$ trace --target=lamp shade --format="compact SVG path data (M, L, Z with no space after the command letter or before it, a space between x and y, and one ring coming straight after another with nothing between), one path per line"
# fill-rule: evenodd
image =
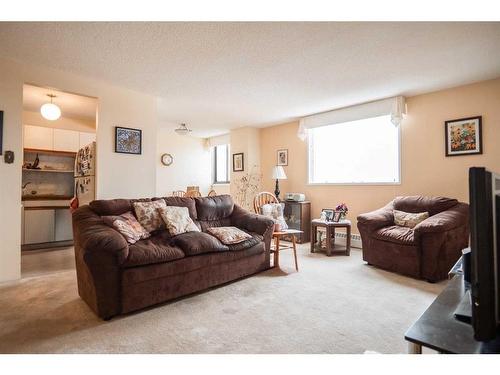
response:
M280 180L283 179L287 179L284 169L282 166L274 166L272 172L272 179L276 179Z

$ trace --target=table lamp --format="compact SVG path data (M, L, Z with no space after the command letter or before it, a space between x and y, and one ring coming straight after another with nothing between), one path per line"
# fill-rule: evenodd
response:
M284 169L282 166L274 166L272 172L272 178L276 180L275 191L275 195L278 200L279 200L279 196L280 192L279 187L279 180L282 180L287 179Z

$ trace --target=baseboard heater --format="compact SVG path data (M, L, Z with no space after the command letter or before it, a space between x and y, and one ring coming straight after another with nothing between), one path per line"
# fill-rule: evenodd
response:
M361 236L358 234L351 234L351 247L358 248L362 248ZM340 245L345 245L346 243L347 235L346 233L336 232L335 235L335 242L339 244Z

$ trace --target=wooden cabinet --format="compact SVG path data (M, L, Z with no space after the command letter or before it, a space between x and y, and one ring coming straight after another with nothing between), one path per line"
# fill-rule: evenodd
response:
M24 128L24 148L36 149L47 150L54 150L53 137L53 129L44 127L25 125Z
M80 147L79 136L79 132L70 130L60 129L53 129L53 150L58 151L64 151L77 152Z
M96 134L94 133L84 132L80 132L79 135L79 147L82 148L95 141L96 141Z
M288 226L291 229L296 229L304 232L300 235L296 235L297 241L299 243L304 243L310 241L310 229L311 217L310 202L307 201L301 202L284 201L285 206L284 209L284 216Z
M24 215L24 239L23 244L29 244L53 242L55 238L55 209L35 209L33 210L25 210Z

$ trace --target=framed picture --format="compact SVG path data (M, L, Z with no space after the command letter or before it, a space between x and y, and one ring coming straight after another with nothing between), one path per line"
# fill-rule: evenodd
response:
M326 214L325 215L325 220L329 222L332 221L333 221L335 211L332 209L322 209L322 213Z
M482 154L482 116L477 116L475 117L465 118L447 121L445 121L446 156L454 156L476 154Z
M335 222L339 222L341 218L341 216L343 212L341 211L335 211L333 216L333 220L331 221Z
M136 154L142 154L142 130L122 127L115 127L115 152L119 153Z
M3 117L3 111L0 111L0 155L2 155L3 151Z
M288 149L282 149L277 151L277 165L280 166L288 166Z
M237 172L244 171L244 154L242 153L235 153L237 154L233 154L233 172Z

